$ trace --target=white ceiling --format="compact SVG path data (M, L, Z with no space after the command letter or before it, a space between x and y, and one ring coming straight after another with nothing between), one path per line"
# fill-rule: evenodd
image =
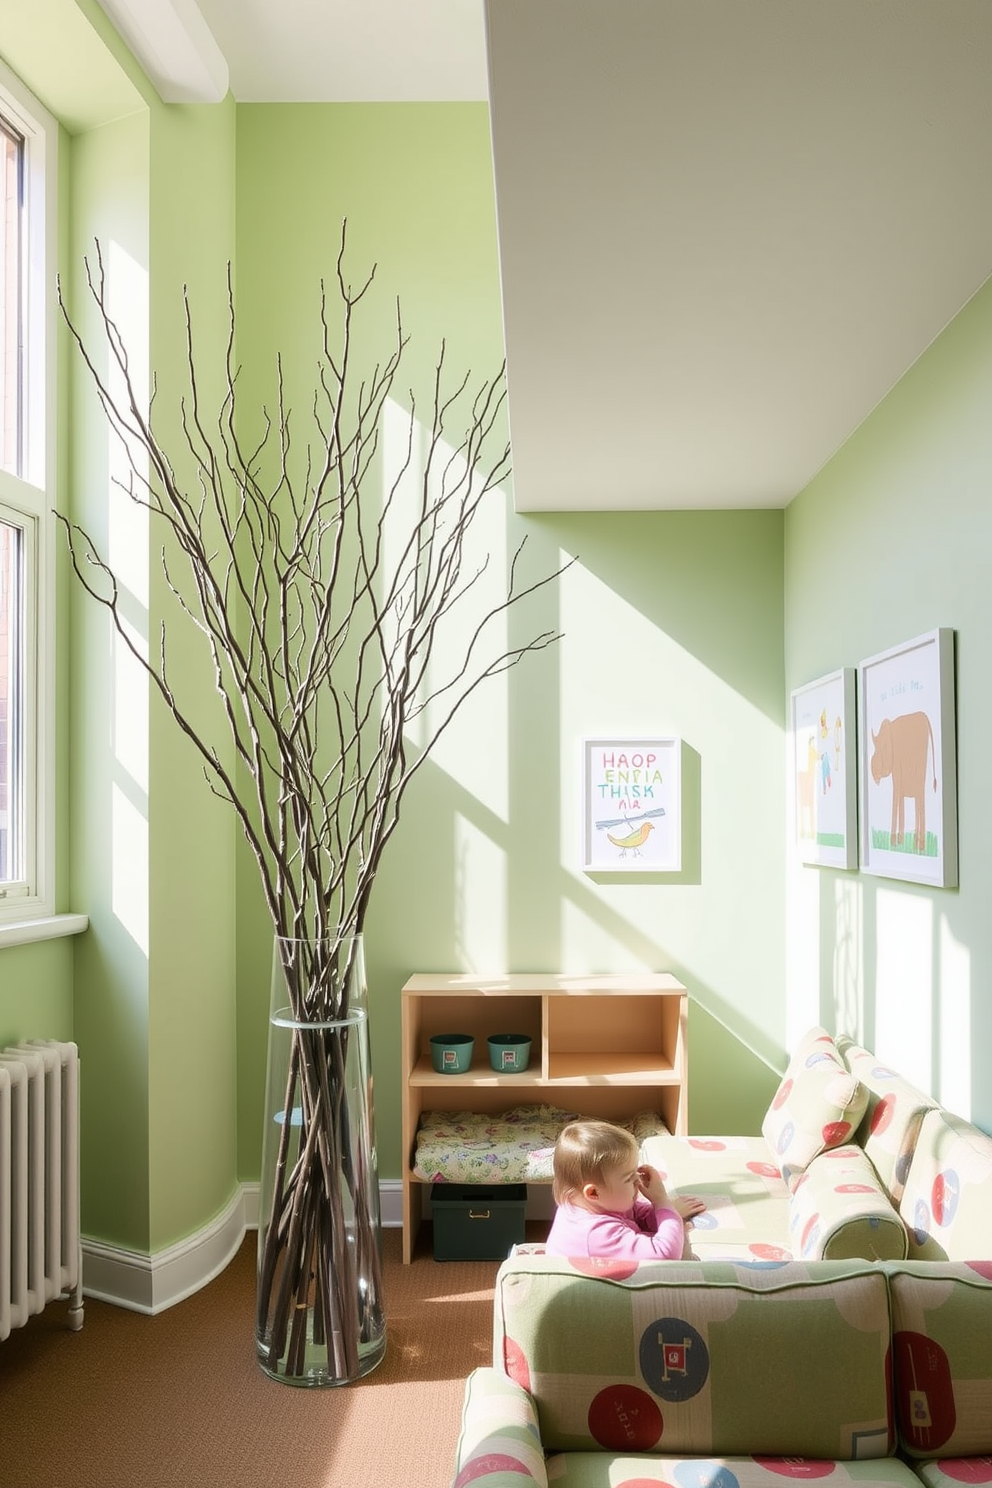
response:
M807 483L992 272L992 4L987 0L308 0L306 0L197 0L228 65L231 89L238 101L490 99L516 500L520 510L783 506Z
M487 95L483 0L196 0L227 61L232 92L238 101L482 101Z
M562 0L493 0L489 7L493 129L516 502L520 509L782 506L801 490L992 272L992 4L984 0Z

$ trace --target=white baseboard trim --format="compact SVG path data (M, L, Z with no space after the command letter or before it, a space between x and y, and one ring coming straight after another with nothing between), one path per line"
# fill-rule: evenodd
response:
M392 1228L401 1228L403 1220L402 1207L403 1188L402 1180L380 1180L380 1197L381 1219L383 1227Z
M392 1180L384 1179L379 1182L381 1221L384 1228L402 1227L402 1181L398 1179ZM258 1203L259 1183L246 1183L241 1186L244 1202L246 1228L257 1228L258 1220Z
M258 1183L242 1184L222 1212L198 1232L150 1256L83 1236L83 1287L84 1295L153 1316L201 1289L223 1271L238 1250L248 1229L258 1228ZM402 1180L381 1180L380 1199L383 1227L396 1227L402 1224Z
M84 1236L82 1241L83 1263L83 1288L85 1295L148 1314L157 1314L198 1290L219 1274L231 1260L242 1242L245 1231L243 1190L239 1187L223 1211L198 1232L169 1247L150 1255L115 1246Z

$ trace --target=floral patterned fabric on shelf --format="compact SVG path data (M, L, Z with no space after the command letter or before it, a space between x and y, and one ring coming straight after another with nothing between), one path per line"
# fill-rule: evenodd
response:
M553 1149L562 1128L581 1114L536 1103L497 1113L425 1111L422 1115L417 1137L414 1172L423 1181L475 1184L551 1182ZM629 1119L617 1119L616 1124L631 1130L639 1142L652 1135L668 1132L664 1122L658 1113L644 1110Z

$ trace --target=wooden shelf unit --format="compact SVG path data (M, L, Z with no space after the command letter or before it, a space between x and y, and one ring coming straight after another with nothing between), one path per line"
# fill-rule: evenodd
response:
M421 1223L423 1182L413 1171L417 1129L424 1110L469 1110L488 1114L508 1110L520 1104L543 1102L607 1119L622 1119L648 1107L658 1110L673 1134L687 1135L687 991L670 973L586 976L517 973L498 976L422 973L411 976L402 989L403 1177L403 1260L409 1264ZM434 1033L467 1032L475 1038L472 1067L465 1075L437 1074L432 1067L429 1038ZM491 1070L486 1037L499 1032L528 1033L533 1041L528 1069L514 1075Z

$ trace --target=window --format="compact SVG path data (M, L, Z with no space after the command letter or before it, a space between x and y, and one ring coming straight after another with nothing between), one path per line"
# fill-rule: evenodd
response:
M53 708L53 540L51 508L54 503L54 202L56 125L0 63L0 447L0 926L54 913Z
M21 252L24 144L22 135L0 115L0 149L2 153L2 239L1 243L3 293L0 302L0 344L3 348L0 366L0 404L2 408L2 425L0 429L0 463L5 471L19 474L21 461L20 416L22 297L22 256Z

